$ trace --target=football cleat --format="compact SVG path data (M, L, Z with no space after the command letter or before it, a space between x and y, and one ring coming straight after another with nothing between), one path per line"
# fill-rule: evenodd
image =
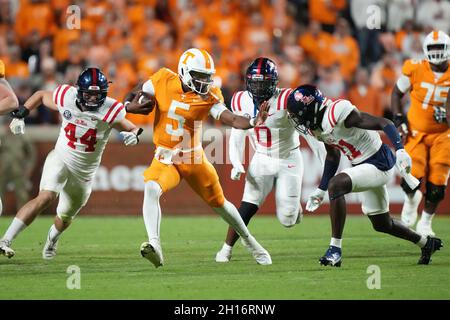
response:
M431 257L434 252L441 249L443 247L443 243L441 239L428 236L427 241L424 247L422 248L421 249L422 253L420 258L418 262L418 264L423 264L428 265L431 261Z
M56 255L58 241L53 242L53 241L50 240L49 236L48 236L42 252L42 258L46 260L50 260L54 258Z
M160 246L158 245L153 245L148 242L145 242L141 244L140 250L142 257L146 258L148 260L157 268L161 266L163 266L163 261L162 250Z
M9 258L12 258L15 254L14 250L10 247L11 245L11 241L6 240L2 239L1 241L0 239L0 254L5 256Z
M418 214L417 210L422 198L422 192L419 190L417 190L412 198L405 194L404 201L404 203L401 214L401 222L408 227L412 227L415 223L417 219Z
M342 253L341 248L339 248L335 246L329 246L324 256L322 256L319 260L320 265L328 266L328 265L332 266L339 267L341 266L342 258Z
M244 246L253 256L258 264L263 265L271 265L272 263L271 257L267 250L262 247L251 234L246 239L243 237L241 237L241 242Z
M216 262L223 263L229 262L231 260L232 252L231 250L228 250L224 248L221 249L221 250L217 252L215 259Z
M431 225L431 221L428 222L421 219L418 221L416 228L417 233L418 233L424 236L429 236L434 237L435 235L434 231L432 229Z

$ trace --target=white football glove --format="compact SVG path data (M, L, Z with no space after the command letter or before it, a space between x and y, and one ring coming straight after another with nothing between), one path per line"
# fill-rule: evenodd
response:
M237 166L239 167L233 167L231 171L231 179L234 180L240 180L240 177L242 173L245 173L245 171L242 165Z
M322 203L323 202L326 191L323 190L319 188L317 188L308 198L308 200L306 206L306 210L310 212L312 212L316 210Z
M21 119L15 118L11 121L10 126L9 126L11 131L14 135L23 134L25 133L25 126L24 119Z
M136 145L139 143L139 138L137 137L141 134L142 130L143 129L138 129L140 130L136 133L125 131L120 132L120 136L121 135L123 139L123 143L127 146L131 146Z
M409 155L405 150L406 149L398 149L396 152L396 164L395 166L402 176L407 174L410 173L412 165L412 161L410 156Z

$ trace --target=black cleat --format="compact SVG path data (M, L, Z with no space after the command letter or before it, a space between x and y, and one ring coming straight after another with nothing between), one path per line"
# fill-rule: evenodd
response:
M443 243L441 239L428 236L427 241L424 247L422 248L421 249L422 253L420 258L418 262L418 264L423 264L428 265L431 261L431 257L434 252L441 249L443 247Z

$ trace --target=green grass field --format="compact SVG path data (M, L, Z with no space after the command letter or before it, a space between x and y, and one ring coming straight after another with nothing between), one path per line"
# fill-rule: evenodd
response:
M358 216L348 216L343 245L343 263L341 268L321 267L317 260L325 251L329 242L329 218L325 216L306 216L302 224L290 229L284 229L274 217L255 217L250 226L251 231L272 255L273 266L258 266L239 242L235 248L232 261L227 264L214 263L215 252L221 247L227 226L219 217L176 217L164 216L161 227L165 266L157 269L139 255L139 246L145 239L145 229L141 218L80 217L61 238L57 257L51 261L42 261L41 250L51 219L47 217L39 217L33 225L23 232L13 245L17 255L10 260L0 256L0 299L450 299L450 258L449 249L445 247L434 255L432 263L428 266L416 265L421 250L413 244L372 231L368 218ZM437 216L434 222L434 229L446 244L450 244L450 218ZM81 271L81 290L68 290L66 284L69 274L65 272L70 265L78 265ZM366 283L368 277L367 268L371 265L378 265L381 271L381 289L368 290ZM3 233L12 217L1 217L0 222L0 233Z

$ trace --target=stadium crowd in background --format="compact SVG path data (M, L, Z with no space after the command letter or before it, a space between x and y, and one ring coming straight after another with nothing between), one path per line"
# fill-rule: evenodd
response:
M249 0L245 1L227 0L0 0L0 58L6 64L6 75L22 104L37 89L55 89L59 83L73 83L84 66L96 66L101 68L112 82L110 95L120 100L139 81L145 80L164 65L176 71L178 58L183 51L191 47L205 48L213 56L216 66L216 82L222 89L227 103L231 100L231 93L243 88L243 72L251 60L262 55L270 57L278 64L280 73L280 87L295 87L300 83L315 83L330 98L348 98L365 111L390 117L390 93L401 71L402 62L409 58L422 58L422 42L426 34L434 28L450 32L450 2L442 0L313 0ZM36 124L58 124L58 114L39 107L26 121ZM66 26L68 18L73 12L66 8L76 4L81 10L81 29L71 29ZM140 125L152 123L152 117L129 115L132 121ZM369 18L375 18L375 28L367 28Z

